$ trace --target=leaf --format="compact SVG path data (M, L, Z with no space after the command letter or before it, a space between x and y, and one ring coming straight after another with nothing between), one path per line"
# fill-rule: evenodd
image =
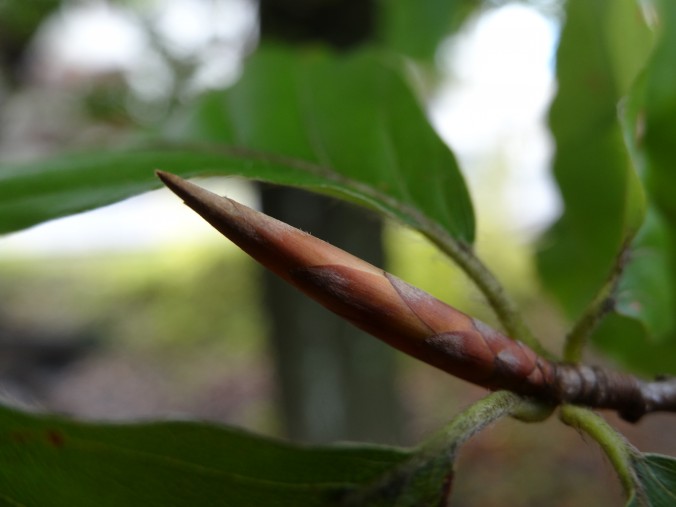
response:
M673 195L676 184L676 177L673 170L673 164L676 157L673 141L676 131L676 73L673 64L676 53L676 5L672 2L655 2L658 7L659 25L658 41L649 63L640 81L632 91L626 119L628 134L635 144L634 148L643 165L648 192L654 203L666 251L671 255L663 264L664 268L663 275L669 282L671 290L670 308L672 313L676 308L676 299L673 292L676 287L676 253L673 248L676 232L676 200ZM672 336L676 334L672 324Z
M363 51L347 57L338 57L321 51L298 52L272 47L262 49L252 58L242 79L231 89L206 96L196 107L185 128L198 138L239 146L265 153L273 153L314 165L331 186L343 189L342 194L373 204L412 225L421 221L413 216L418 210L445 228L453 237L471 242L474 235L474 219L466 188L454 157L433 130L406 81L400 61L371 51ZM340 174L336 182L328 173Z
M642 490L641 492L634 492L627 503L627 507L670 507L676 504L676 459L671 457L657 454L645 454L634 459L633 466Z
M545 282L571 318L577 318L603 285L624 245L636 235L644 220L646 205L643 187L629 154L623 143L623 131L617 117L618 103L627 92L646 59L652 39L635 2L571 0L567 4L566 23L558 51L557 72L559 91L550 111L550 125L556 141L554 172L565 206L564 214L546 235L538 260L540 272ZM660 274L652 272L650 263L659 246L654 244L655 237L646 230L639 235L625 275L620 284L619 301L610 319L631 317L640 319L643 326L658 327L664 324L654 321L663 318L659 311L645 311L652 303L653 294L647 289L650 283L659 285ZM625 349L609 336L594 338L618 357L629 357L633 352Z
M657 45L641 82L633 91L632 101L639 102L632 109L633 114L628 123L642 129L634 134L638 150L644 162L645 179L649 193L658 211L662 221L660 230L664 237L664 251L670 255L663 265L662 275L668 282L671 295L668 314L673 314L676 309L676 252L673 247L676 236L676 178L673 167L676 158L673 141L676 137L676 71L673 64L676 59L676 5L672 2L655 2L659 7L659 33ZM676 329L673 321L669 329L671 341L676 341Z
M153 179L153 169L160 168L188 177L197 175L234 174L281 184L293 185L340 196L389 214L416 229L442 231L460 241L471 242L474 236L474 218L467 190L453 155L431 128L420 105L407 85L400 63L373 52L362 52L340 58L322 52L299 53L269 47L253 57L241 81L231 90L209 94L184 114L183 134L173 136L172 141L140 148L63 157L25 165L0 167L0 232L9 232L53 218L108 204L158 186Z
M51 15L56 10L61 6L59 0L36 0L31 2L0 2L0 43L6 52L13 54L17 54L23 51L29 45L34 33L38 30L43 21Z
M659 8L656 12L659 19L657 44L646 68L634 85L622 109L622 116L625 139L635 165L646 185L651 202L645 222L632 246L631 261L621 283L617 304L619 312L638 321L640 326L617 322L602 327L595 340L626 364L646 373L676 373L676 364L669 359L676 351L676 252L673 247L676 240L676 209L674 197L676 182L673 172L674 151L673 141L676 130L676 75L672 64L676 56L676 5L672 2L658 2L653 5Z
M0 167L0 233L8 233L32 226L48 220L88 210L116 202L159 186L152 169L156 167L170 168L187 176L191 176L217 168L226 163L224 155L214 151L168 147L150 146L144 149L136 149L57 156L49 159L20 165L4 165Z
M658 212L654 208L649 208L645 221L632 244L629 263L620 281L616 297L616 312L607 317L594 336L594 343L616 359L634 370L648 375L676 373L676 365L672 359L676 353L676 341L672 340L675 322L673 311L673 286L668 275L670 258L669 230Z
M165 422L124 425L80 423L53 416L24 414L0 407L0 505L135 506L196 506L221 505L230 507L260 505L327 505L358 486L376 479L384 472L409 458L410 452L391 448L368 446L300 447L252 435L241 431L196 422Z
M451 34L477 5L477 2L470 0L401 0L394 2L381 3L382 14L380 30L381 38L386 45L395 51L417 59L426 60L432 60L436 49L443 37Z
M676 344L672 342L655 342L647 341L645 327L638 320L615 313L606 318L594 337L595 343L611 357L636 371L648 375L663 374L674 374L676 366L673 359L676 355Z

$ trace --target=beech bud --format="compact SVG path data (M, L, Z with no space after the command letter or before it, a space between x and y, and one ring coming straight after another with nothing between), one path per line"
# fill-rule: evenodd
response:
M534 394L551 381L553 373L551 365L522 343L512 340L481 322L442 302L429 294L362 260L313 236L225 197L219 196L170 173L157 171L159 178L190 207L253 258L316 301L361 329L406 353L462 379L490 388L512 389L525 394Z

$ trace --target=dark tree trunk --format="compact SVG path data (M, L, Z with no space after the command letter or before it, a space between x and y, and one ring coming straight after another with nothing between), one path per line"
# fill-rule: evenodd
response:
M327 311L266 271L265 284L267 304L272 325L271 340L279 379L281 408L286 432L294 440L321 442L340 440L356 440L394 443L400 440L401 412L395 388L395 352ZM260 0L261 37L293 43L324 43L340 50L346 50L368 40L374 33L376 2L372 0ZM296 190L266 187L262 193L265 212L342 248L378 266L383 266L384 258L381 243L382 226L377 217L355 208L323 197Z

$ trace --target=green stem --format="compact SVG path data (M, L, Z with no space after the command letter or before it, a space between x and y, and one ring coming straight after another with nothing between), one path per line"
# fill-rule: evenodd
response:
M441 454L454 455L457 449L470 438L497 420L507 415L513 415L521 420L541 420L547 417L551 411L543 410L540 404L509 391L497 391L478 401L457 416L445 427L430 439L425 442L418 448L422 455L437 455Z
M587 434L598 443L607 456L618 475L626 495L631 496L633 492L640 490L635 472L632 465L632 459L638 452L623 436L612 428L602 417L587 409L565 404L560 410L560 419L566 424Z
M564 346L564 360L575 363L580 361L585 347L590 337L606 315L613 309L615 293L626 262L629 241L627 241L617 256L612 269L602 287L580 317L566 338Z
M513 339L521 341L539 354L549 359L554 357L547 351L534 336L522 318L517 306L508 296L499 282L492 273L476 256L470 246L449 236L448 232L415 207L408 206L367 184L351 179L327 167L288 157L239 147L225 147L218 145L188 143L174 144L159 143L163 149L185 148L220 153L227 157L243 158L247 160L254 159L286 165L308 173L320 176L374 199L378 202L384 203L397 213L387 213L394 218L400 220L402 215L410 217L411 221L406 223L423 234L435 245L455 262L477 286L495 312L507 335Z
M444 235L435 232L424 231L427 238L455 262L477 286L493 309L508 336L522 342L527 345L540 355L547 358L552 359L553 357L534 336L523 319L516 305L493 274L480 260L468 245L451 239L446 239Z
M495 421L509 415L528 421L542 420L551 414L551 408L508 391L497 391L483 398L458 415L444 428L421 445L414 449L411 457L393 470L387 472L376 481L364 488L360 488L350 492L342 499L341 505L346 506L437 505L446 505L453 477L455 459L460 446L473 436Z

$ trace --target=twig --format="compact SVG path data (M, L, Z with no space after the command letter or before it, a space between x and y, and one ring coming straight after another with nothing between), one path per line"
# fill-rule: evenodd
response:
M647 382L630 375L601 368L554 362L538 354L520 341L513 340L483 323L442 302L421 290L348 253L281 222L168 173L157 172L163 182L207 221L260 263L335 313L367 332L406 353L462 379L493 390L509 390L551 404L567 403L616 410L627 420L636 421L647 413L658 411L676 411L676 379L665 379Z

